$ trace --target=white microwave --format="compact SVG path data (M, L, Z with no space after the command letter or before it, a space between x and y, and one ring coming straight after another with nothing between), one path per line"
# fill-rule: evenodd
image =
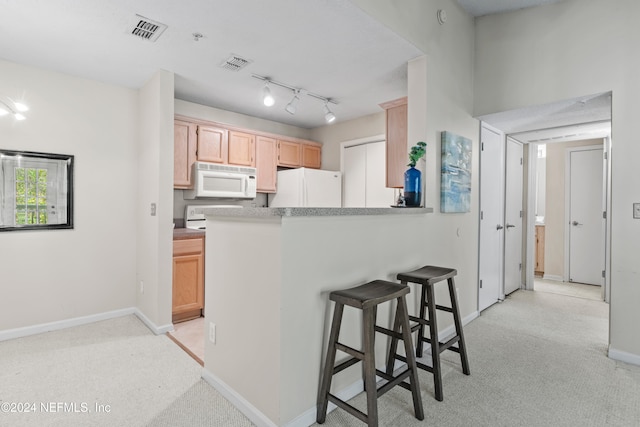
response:
M249 167L217 164L202 162L195 162L193 166L192 175L192 180L194 185L193 189L188 190L184 190L183 199L213 198L236 199L254 199L256 195L257 184L256 183L256 169Z

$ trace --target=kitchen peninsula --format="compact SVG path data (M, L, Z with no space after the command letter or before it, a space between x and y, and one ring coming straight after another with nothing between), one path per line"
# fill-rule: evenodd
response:
M319 381L333 309L327 296L331 291L356 286L375 279L395 280L395 273L416 268L427 263L424 246L428 241L426 226L432 208L267 208L219 209L204 210L207 218L205 300L206 335L204 377L247 413L257 425L309 425L315 422L315 408ZM360 369L352 367L334 378L333 392L344 396L359 393ZM340 340L360 349L360 312L346 309ZM391 305L385 304L378 311L378 324L391 324ZM379 365L384 364L385 339L376 337L376 359ZM411 307L414 296L412 292L409 301Z

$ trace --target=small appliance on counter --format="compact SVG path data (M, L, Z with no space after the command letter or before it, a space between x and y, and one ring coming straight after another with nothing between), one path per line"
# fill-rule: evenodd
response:
M303 168L296 169L283 170L277 172L277 193L269 196L269 207L342 207L342 174L338 171L333 171Z
M204 230L206 229L206 219L204 214L203 209L212 208L244 208L240 205L187 205L185 208L185 228Z

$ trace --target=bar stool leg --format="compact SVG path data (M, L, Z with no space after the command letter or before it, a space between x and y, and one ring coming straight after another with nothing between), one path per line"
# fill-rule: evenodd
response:
M419 358L423 356L423 345L425 341L425 327L424 323L420 323L418 331L417 341L416 346L416 356ZM427 299L426 288L429 286L425 285L422 285L421 297L420 306L420 319L425 319L425 313L427 306L429 302L433 301L433 296L430 296L428 300ZM429 322L431 318L431 314L429 315Z
M437 324L435 302L433 288L430 284L423 286L427 294L427 306L429 318L429 323L432 365L434 381L435 398L439 401L443 401L443 396L440 361L440 349Z
M466 347L464 339L462 323L460 318L460 314L458 305L454 279L449 277L448 282L450 297L456 332L459 337L458 346L461 359L462 368L464 375L470 375L470 370L466 351Z
M415 357L413 353L413 347L411 337L410 323L409 323L407 306L405 297L397 298L398 302L396 313L397 313L396 318L401 320L402 335L406 353L408 369L411 369L410 378L410 383L414 406L415 416L418 420L424 420L424 414L420 392L417 368ZM398 328L393 330L397 332Z
M330 391L336 355L336 344L338 340L344 306L344 305L336 302L335 306L325 362L325 366L322 377L321 389L318 396L317 411L317 422L320 424L324 423L326 418L328 403L328 396Z
M369 427L378 427L378 421L377 394L375 359L375 343L374 339L375 329L375 307L363 308L363 345L364 359L363 363L364 367L364 386L366 391L367 403L367 418Z
M398 338L394 334L391 339L391 342L387 360L386 374L392 375L394 369L397 351L398 343ZM392 330L397 333L400 331L401 319L401 314L398 306L396 310L395 318L393 328Z

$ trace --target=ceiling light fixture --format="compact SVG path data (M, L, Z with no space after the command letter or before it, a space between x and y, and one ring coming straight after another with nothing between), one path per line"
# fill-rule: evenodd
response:
M325 102L324 107L325 119L326 123L332 123L336 118L335 114L332 112L330 110L328 106L328 102L329 101Z
M299 101L299 90L295 90L294 96L290 102L286 105L285 110L290 113L290 114L295 115L297 106L297 104Z
M27 111L30 109L23 103L14 101L8 98L0 98L0 116L4 116L10 113L13 115L16 120L23 120L26 118L22 113Z
M271 93L269 86L269 80L265 80L265 85L263 89L263 101L264 105L269 107L274 105L275 104L275 100Z
M270 106L275 102L270 90L269 85L275 85L292 91L294 95L290 102L286 105L285 110L293 115L296 113L298 103L299 103L301 96L307 95L324 102L324 109L325 121L328 123L335 121L336 117L334 113L329 109L328 102L338 106L338 102L334 100L308 91L304 89L295 87L284 83L279 82L263 76L252 74L252 77L264 81L265 83L262 94L262 98L265 105ZM267 92L271 100L271 104L267 104Z

